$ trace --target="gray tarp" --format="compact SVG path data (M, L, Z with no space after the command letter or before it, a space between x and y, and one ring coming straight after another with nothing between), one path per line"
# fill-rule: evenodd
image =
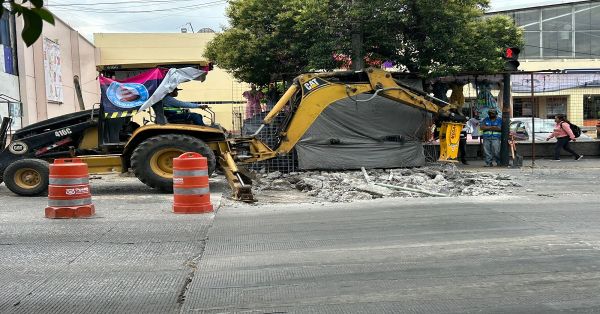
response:
M346 99L335 103L328 107L316 120L296 146L300 169L357 169L361 167L370 168L391 168L420 166L425 164L425 157L421 140L429 114L423 111L378 96L370 102L356 102L350 99ZM359 95L358 99L367 99L372 95Z

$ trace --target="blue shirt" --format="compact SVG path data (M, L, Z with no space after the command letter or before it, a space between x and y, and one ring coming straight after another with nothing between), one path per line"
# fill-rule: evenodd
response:
M498 118L494 120L492 120L488 117L483 120L482 119L481 125L484 126L493 126L501 128L502 124L502 120ZM490 138L501 138L501 131L483 130L482 135L483 139Z
M167 107L176 108L200 108L200 105L198 104L187 102L181 101L171 96L168 95L163 98L163 105L166 109Z

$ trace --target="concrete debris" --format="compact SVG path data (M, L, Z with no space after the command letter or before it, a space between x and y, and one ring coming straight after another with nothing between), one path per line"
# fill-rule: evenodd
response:
M280 178L282 176L281 172L277 171L273 171L275 172L268 173L266 176L267 181L268 180L272 180Z
M426 167L388 170L380 169L363 169L356 171L318 171L298 172L283 174L277 171L270 173L257 174L260 180L255 182L254 189L258 192L263 190L282 191L298 190L308 195L324 201L333 202L348 202L368 199L394 197L473 196L498 195L509 194L510 188L523 186L519 183L512 181L511 175L483 172L462 171L452 165L432 165Z

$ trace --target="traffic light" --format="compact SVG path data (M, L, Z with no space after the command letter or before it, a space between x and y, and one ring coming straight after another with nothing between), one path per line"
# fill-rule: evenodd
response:
M502 57L505 61L505 70L508 71L517 71L520 64L518 60L518 56L520 52L520 49L516 47L509 47L505 49L504 48Z

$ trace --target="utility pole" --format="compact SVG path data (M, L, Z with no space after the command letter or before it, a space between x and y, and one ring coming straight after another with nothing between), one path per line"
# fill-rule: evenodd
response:
M510 73L503 73L503 97L502 116L501 139L501 166L509 166L509 142L508 144L510 125L510 114L511 92Z
M357 71L364 69L364 63L363 40L363 36L362 23L360 18L355 21L352 21L352 70ZM352 9L359 5L360 0L352 0Z
M518 56L520 52L520 49L516 47L509 47L504 49L502 57L505 61L505 72L503 75L503 100L502 117L501 140L500 164L503 166L509 166L509 150L510 150L508 141L509 139L510 124L511 102L511 72L517 71L520 64L518 60Z

